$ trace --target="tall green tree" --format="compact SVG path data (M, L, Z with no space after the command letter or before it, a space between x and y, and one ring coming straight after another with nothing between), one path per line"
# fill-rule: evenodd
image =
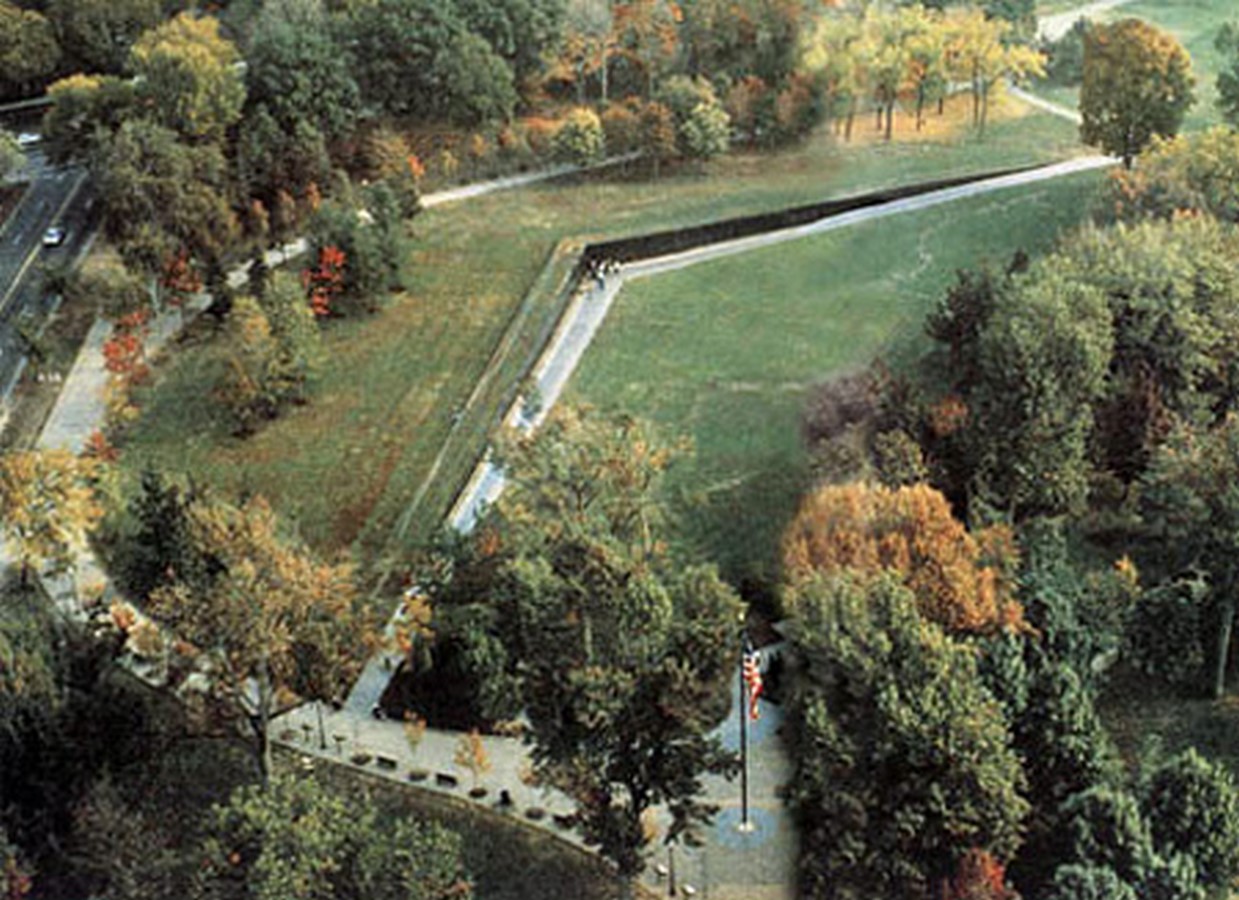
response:
M1080 93L1081 135L1083 141L1120 157L1127 169L1155 135L1170 136L1179 130L1186 112L1194 100L1194 78L1188 53L1174 37L1139 19L1129 18L1106 25L1097 25L1084 35L1083 79Z
M0 0L0 93L15 95L33 92L42 81L54 73L61 59L61 50L50 22L39 12L32 9L25 9L6 0Z
M351 6L343 27L364 101L388 113L425 119L448 118L467 126L510 115L517 99L511 69L484 39L469 30L456 5L437 0L380 0Z
M727 709L740 623L740 602L713 569L672 550L660 488L663 474L676 456L675 448L660 441L645 424L626 416L578 408L553 412L537 436L508 435L498 453L511 484L475 537L484 568L473 570L469 595L495 615L493 627L519 680L529 722L535 771L575 799L583 838L614 863L625 882L634 878L643 866L642 851L648 839L642 815L653 806L665 805L672 817L668 840L679 840L713 812L700 798L704 775L730 772L735 759L709 734Z
M1216 102L1224 120L1232 126L1239 126L1239 23L1224 23L1215 39L1214 48L1221 58L1216 84L1218 96Z
M1102 395L1113 349L1110 315L1101 292L1085 282L1064 277L1047 264L1016 278L1000 295L979 340L981 380L974 394L975 422L969 426L982 445L977 476L983 501L1017 520L1030 516L1082 510L1086 499L1090 469L1087 444L1092 429L1093 405Z
M930 897L969 848L981 848L1000 860L1010 860L1020 843L1023 820L1029 808L1023 796L1024 778L1000 706L980 682L974 652L919 616L913 594L892 577L859 584L844 578L810 580L799 587L792 636L800 669L793 675L792 736L796 766L789 793L802 833L801 885L804 896L813 898Z
M134 116L136 93L132 82L119 77L75 74L54 82L47 91L52 103L43 120L43 133L50 159L60 163L82 161L97 162L113 136L126 120Z
M246 52L246 103L239 142L239 166L250 195L264 198L268 204L280 189L299 195L310 182L322 182L330 171L329 145L347 135L355 125L361 98L343 46L338 42L328 14L319 0L266 5L260 15Z
M245 99L245 82L238 66L240 56L235 46L220 34L218 21L210 17L184 13L143 34L131 49L131 64L138 81L139 95L151 109L156 121L187 138L218 142L240 117Z
M1213 429L1201 430L1185 426L1177 427L1155 453L1143 481L1142 510L1150 555L1168 575L1196 570L1206 573L1217 618L1208 627L1216 636L1211 694L1219 699L1225 691L1225 678L1233 635L1239 576L1239 495L1239 416L1233 413Z
M211 144L190 145L179 141L173 130L149 121L139 119L125 122L99 156L96 167L105 215L105 231L117 243L131 266L149 277L153 302L160 305L159 282L170 260L183 251L203 262L220 259L236 234L236 220L228 202L227 167L219 148Z

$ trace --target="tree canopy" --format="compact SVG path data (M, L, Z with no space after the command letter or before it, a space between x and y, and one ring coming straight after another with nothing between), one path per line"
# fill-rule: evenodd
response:
M1092 144L1120 157L1127 168L1155 135L1170 136L1177 132L1188 109L1194 101L1194 82L1189 54L1174 37L1139 19L1127 18L1108 25L1097 25L1084 35L1083 81L1080 94L1081 136L1085 143Z

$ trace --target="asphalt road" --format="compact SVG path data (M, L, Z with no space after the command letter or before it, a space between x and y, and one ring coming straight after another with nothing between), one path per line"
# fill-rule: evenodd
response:
M0 407L6 403L24 368L22 341L17 337L18 328L37 332L51 311L55 298L45 296L42 287L43 267L73 264L93 235L92 207L93 200L85 171L79 168L61 168L50 166L36 146L27 153L30 183L15 209L0 227ZM67 237L59 247L42 246L43 233L52 226L64 227Z

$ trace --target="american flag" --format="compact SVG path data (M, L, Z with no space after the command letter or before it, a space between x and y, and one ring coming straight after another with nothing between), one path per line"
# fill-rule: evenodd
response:
M749 715L752 720L757 720L760 716L758 704L758 699L763 689L763 684L760 667L760 659L754 651L746 650L743 655L742 668L742 678L748 690L749 702Z

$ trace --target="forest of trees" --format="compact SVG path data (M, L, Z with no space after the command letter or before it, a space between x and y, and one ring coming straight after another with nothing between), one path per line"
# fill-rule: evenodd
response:
M861 454L831 454L832 430L806 427L824 464L783 533L777 598L753 610L685 534L666 474L692 454L687 442L629 414L580 406L554 410L537 436L504 432L493 451L510 484L470 536L452 535L410 565L422 590L405 668L469 729L458 758L476 775L486 767L479 731L524 716L535 782L562 790L575 806L571 824L631 888L655 839L648 813L666 808L665 844L693 844L716 811L701 799L704 778L734 774L738 761L718 740L745 616L783 618L789 640L785 740L795 766L785 794L800 830L803 897L971 900L1220 899L1239 877L1239 790L1229 769L1192 749L1121 751L1103 719L1109 689L1124 680L1177 696L1223 698L1235 664L1239 479L1239 137L1231 126L1175 137L1194 93L1189 57L1172 37L1134 20L1079 28L1049 53L1049 74L1081 82L1082 137L1126 163L1107 180L1098 216L1043 257L961 272L928 317L923 358L823 385L806 415L827 418L865 393L864 412L845 436ZM151 370L145 348L150 317L209 290L223 365L210 391L238 440L315 395L329 322L381 312L383 295L407 284L409 224L426 184L554 159L580 164L638 150L646 177L674 165L698 166L738 142L761 149L798 138L825 120L846 140L862 115L888 140L900 114L920 129L954 91L967 91L978 141L1000 84L1044 73L1031 1L813 6L793 0L461 0L233 0L206 13L152 0L0 1L0 97L50 96L44 134L55 160L89 167L123 271L73 285L112 319L108 423L83 454L14 451L0 456L0 532L17 566L0 588L0 896L455 899L472 893L460 836L434 824L381 818L372 799L287 773L272 755L272 717L296 702L337 702L380 641L378 612L353 559L320 557L256 494L231 499L189 479L149 469L126 496L111 467ZM121 593L112 603L89 597L86 624L61 622L36 576L64 571L89 539ZM1219 108L1239 125L1239 30L1219 33ZM302 272L268 271L261 251L303 233L309 248ZM226 288L226 267L253 257L246 286ZM412 133L433 125L452 135L426 150ZM185 791L184 814L172 815L155 797ZM19 165L16 147L2 139L0 176ZM154 675L142 682L116 663L123 659Z

